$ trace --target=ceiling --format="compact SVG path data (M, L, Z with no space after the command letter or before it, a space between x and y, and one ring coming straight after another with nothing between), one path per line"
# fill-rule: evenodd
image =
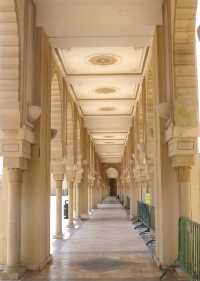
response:
M104 163L119 163L121 159L128 134L130 128L135 106L143 76L144 69L148 59L148 55L156 25L161 24L162 14L161 12L162 0L46 0L35 0L37 8L37 25L43 26L47 33L51 42L52 46L56 48L58 56L63 66L68 84L79 106L87 127L92 139L95 144L96 152L100 155L100 160Z

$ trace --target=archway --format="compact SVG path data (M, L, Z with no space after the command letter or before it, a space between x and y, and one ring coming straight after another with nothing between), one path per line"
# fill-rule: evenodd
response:
M67 121L66 144L66 173L67 177L68 195L69 200L68 201L68 226L71 228L75 227L74 226L74 186L75 166L75 160L74 139L74 110L73 105L70 99L68 99L67 102L67 117L66 115Z
M110 190L110 196L116 196L118 195L117 186L117 179L119 175L118 170L115 168L111 167L106 170L106 174L108 179Z
M62 104L61 87L59 83L58 74L54 73L52 80L51 87L51 128L52 132L51 153L51 160L53 161L57 161L63 158L63 153L62 132Z
M63 159L64 155L64 150L62 138L63 136L62 108L62 89L61 84L59 80L59 74L55 71L52 76L51 89L51 150L51 186L50 209L50 224L51 228L50 235L52 239L54 237L58 239L62 238L62 234L64 231L63 227L64 225L64 202L67 198L63 191L64 169Z

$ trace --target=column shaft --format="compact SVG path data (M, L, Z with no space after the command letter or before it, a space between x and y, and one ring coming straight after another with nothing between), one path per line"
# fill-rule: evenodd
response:
M57 239L61 239L62 237L62 180L56 180L56 237Z
M69 210L68 214L69 216L68 227L72 227L74 226L73 219L73 186L74 184L71 180L69 183L68 196L69 194L69 202L68 209L69 207L68 212Z
M78 182L76 185L76 219L79 220L80 218L80 186Z
M20 221L21 201L20 203L21 196L22 174L22 170L18 169L8 169L8 215L7 236L7 264L8 268L16 268L20 263Z
M190 215L191 208L190 204L191 196L190 191L191 193L191 182L190 184L191 179L190 176L191 178L190 172L191 174L191 168L189 167L177 167L176 170L177 177L179 185L179 202L180 214L181 216L189 218L191 214Z

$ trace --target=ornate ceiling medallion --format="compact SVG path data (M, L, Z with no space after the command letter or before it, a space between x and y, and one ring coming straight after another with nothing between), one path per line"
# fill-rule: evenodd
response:
M88 62L94 65L103 66L109 66L120 62L120 57L117 56L112 54L96 54L94 55L93 55L88 58Z
M106 107L102 107L101 106L100 111L114 111L116 109L113 107L108 107L110 106Z
M96 91L96 93L101 94L110 94L116 92L116 89L112 87L100 87L102 88L98 88L94 91Z

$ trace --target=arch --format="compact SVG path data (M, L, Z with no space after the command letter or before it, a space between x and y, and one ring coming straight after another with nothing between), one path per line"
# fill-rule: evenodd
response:
M62 138L62 103L61 92L61 88L59 84L58 74L56 73L55 72L52 78L51 89L51 129L56 131L55 132L55 136L52 140L51 145L51 156L53 160L57 159L61 159L63 155Z
M197 1L185 0L176 0L175 12L174 33L173 41L174 81L174 96L175 106L174 119L175 123L179 126L188 127L196 127L198 118L197 117L197 84L196 61L195 34L196 15L197 7Z
M0 129L15 129L20 128L20 68L20 49L19 28L17 20L17 12L15 2L14 0L1 0L0 11L1 30L0 41Z
M119 175L119 173L117 169L112 167L110 167L106 170L106 174L108 178L113 178L117 179Z
M67 153L67 162L69 165L73 165L74 163L74 123L73 112L73 108L71 103L68 99L67 104L67 130L66 134L67 140L66 138L67 149L66 147Z

